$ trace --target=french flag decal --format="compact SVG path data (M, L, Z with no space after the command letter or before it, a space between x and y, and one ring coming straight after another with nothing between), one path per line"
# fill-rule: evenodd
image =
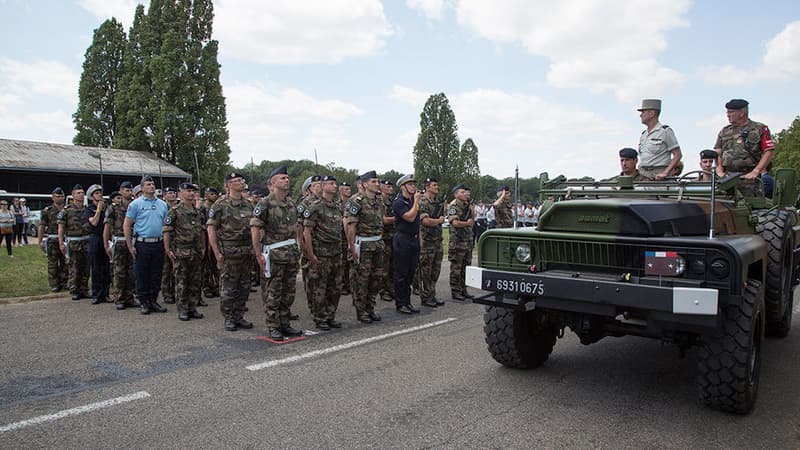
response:
M645 251L645 275L674 276L678 275L683 271L684 261L677 252L669 251Z

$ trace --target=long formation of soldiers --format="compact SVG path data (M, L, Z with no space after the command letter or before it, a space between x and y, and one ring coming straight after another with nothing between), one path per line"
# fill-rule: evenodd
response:
M148 175L136 186L124 181L109 197L111 204L106 206L101 185L93 185L85 192L80 184L72 187L72 204L66 205L62 188L52 190L53 204L42 211L38 242L48 258L49 284L54 292L68 287L74 301L91 296L93 304L113 300L118 310L137 306L142 314L168 311L156 301L160 293L164 303L177 303L179 321L203 318L197 307L206 305L200 292L211 298L222 294L220 305L226 331L254 327L243 317L252 285L260 285L270 339L283 340L303 333L291 325L297 273L301 271L309 308L318 329L327 330L343 326L336 318L340 295L352 295L357 320L366 324L382 320L375 310L375 297L394 302L399 313L412 314L420 311L409 301L412 285L425 307L435 308L445 304L435 293L443 256L442 227L446 218L451 229L447 256L450 263L449 283L452 299L462 301L474 298L465 287L465 270L471 261L476 214L468 187L461 183L452 188L453 200L446 205L439 197L439 182L432 177L424 180L424 193L417 191L415 178L406 174L394 183L389 180L379 181L375 171L365 172L356 181L357 192L351 194L351 186L330 175L308 177L302 185L302 198L296 203L289 194L290 180L285 165L270 172L268 196L250 195L243 174L234 171L225 176L225 195L208 187L200 200L196 184L182 183L178 189L166 188L163 200L156 196L155 182ZM716 159L716 174L741 173L740 191L759 194L775 148L766 125L748 119L748 101L736 98L725 104L730 124L720 131L714 149L701 152L701 169L707 173ZM640 138L639 151L629 148L620 150L621 175L662 180L680 167L681 152L672 130L659 122L661 100L645 99L639 109L642 123L648 126ZM497 228L515 225L509 186L501 186L492 207ZM92 283L90 295L88 284L90 266ZM90 200L84 208L85 193Z

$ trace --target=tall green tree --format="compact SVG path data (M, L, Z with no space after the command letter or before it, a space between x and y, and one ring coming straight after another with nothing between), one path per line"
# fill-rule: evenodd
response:
M444 93L438 93L430 96L426 102L420 115L420 130L413 152L415 173L418 178L435 177L439 182L443 192L448 192L451 187L462 181L466 175L463 164L459 161L460 143L457 131L458 129L455 116Z
M94 32L92 42L86 51L79 87L79 101L77 111L72 115L77 133L72 142L77 145L100 147L112 147L117 120L116 100L122 75L123 61L126 43L126 37L122 25L113 17L103 22Z
M458 169L463 175L463 180L471 189L473 198L483 198L485 194L482 187L478 157L478 147L471 138L467 138L462 145L457 158L458 164Z
M776 148L773 163L773 167L778 168L793 168L800 173L800 116L797 116L790 125L790 126L774 135L775 144Z

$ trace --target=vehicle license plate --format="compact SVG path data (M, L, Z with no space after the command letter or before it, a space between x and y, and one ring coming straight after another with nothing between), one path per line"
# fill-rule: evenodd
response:
M501 279L492 279L490 283L488 284L487 289L492 289L502 291L534 296L541 296L545 294L545 288L542 280L531 281L527 280Z

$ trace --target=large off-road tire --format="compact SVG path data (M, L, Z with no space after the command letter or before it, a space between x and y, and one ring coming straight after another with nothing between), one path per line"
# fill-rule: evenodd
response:
M514 311L509 309L487 306L484 316L484 325L485 339L491 356L502 365L513 368L527 369L538 367L547 360L555 344L558 333L558 329L542 320L541 313L537 311L525 312Z
M786 337L790 331L793 311L793 291L792 287L793 275L792 271L793 267L792 261L795 243L792 238L792 216L786 211L774 211L759 212L756 232L768 243L768 258L766 270L765 300L766 334L771 336Z
M723 411L741 414L746 414L750 412L756 400L760 373L761 345L764 333L764 313L761 282L750 280L745 287L740 305L729 304L722 309L722 328L717 334L703 337L698 353L697 380L699 399L709 407Z

